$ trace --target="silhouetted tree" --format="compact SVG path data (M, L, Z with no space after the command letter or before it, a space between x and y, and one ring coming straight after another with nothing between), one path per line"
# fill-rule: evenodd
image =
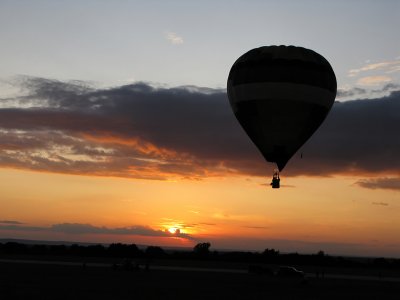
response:
M209 253L210 252L209 249L211 245L209 242L204 242L206 243L199 243L195 246L193 250L196 255L203 256L207 256Z
M127 245L127 250L129 258L130 257L136 257L141 256L142 252L137 246L136 244L129 244L131 245Z
M272 248L273 249L268 249L268 248L264 250L262 254L263 260L266 262L272 263L276 263L279 256L279 251L276 250Z

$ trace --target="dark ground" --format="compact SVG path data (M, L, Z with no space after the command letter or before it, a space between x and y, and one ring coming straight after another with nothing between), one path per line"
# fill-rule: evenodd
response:
M114 270L110 267L74 266L49 265L0 262L0 299L127 299L272 299L400 299L400 283L381 280L357 280L322 278L311 277L306 280L278 278L261 275L242 273L218 273L214 272L143 270L136 271Z

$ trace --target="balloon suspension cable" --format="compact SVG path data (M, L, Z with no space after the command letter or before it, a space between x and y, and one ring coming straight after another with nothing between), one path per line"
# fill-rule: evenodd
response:
M274 169L273 177L272 180L271 184L272 188L280 188L280 182L279 169Z

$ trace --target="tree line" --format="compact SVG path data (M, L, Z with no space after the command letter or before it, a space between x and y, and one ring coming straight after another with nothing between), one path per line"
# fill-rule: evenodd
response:
M8 242L6 243L0 243L0 257L15 256L44 256L92 258L126 258L133 259L137 258L150 259L205 260L230 262L255 263L286 265L307 265L344 267L369 268L373 267L380 268L400 270L400 259L378 258L370 258L358 259L347 257L326 255L322 250L314 254L280 253L278 250L266 248L263 252L239 251L221 251L211 250L211 245L209 242L196 244L191 251L183 250L165 250L158 246L149 246L143 249L139 248L136 244L131 244L113 243L109 245L81 245L77 244L67 245L27 244L16 242Z

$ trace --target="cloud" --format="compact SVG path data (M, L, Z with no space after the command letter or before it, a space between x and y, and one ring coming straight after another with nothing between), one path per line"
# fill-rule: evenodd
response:
M255 229L268 229L271 227L261 226L243 226L244 228Z
M340 87L337 91L337 98L344 98L364 96L366 95L368 91L365 89L357 87L350 89L340 89Z
M123 235L134 235L156 237L178 237L188 239L193 239L190 235L180 232L173 234L167 231L155 230L149 227L139 225L127 227L109 228L104 226L100 227L89 224L73 223L66 223L54 224L49 227L25 226L17 226L18 224L7 223L2 225L0 221L0 230L32 231L56 232L76 235L77 234L100 234Z
M165 38L172 44L176 45L183 44L184 42L183 38L176 33L174 32L166 32L165 34Z
M376 98L380 98L384 96L388 96L391 92L398 90L400 90L400 85L398 84L392 83L388 83L381 88L375 89L367 89L358 87L354 87L349 89L344 88L340 88L337 90L337 94L336 98L340 100L343 99L352 99L367 98L371 99Z
M384 206L388 206L389 204L385 202L372 202L372 205Z
M87 91L83 93L81 87L42 79L33 79L28 86L31 90L30 99L38 105L31 108L6 108L1 110L0 129L4 138L1 142L0 164L5 166L55 172L141 178L164 179L177 174L189 178L210 175L220 172L225 167L219 159L224 152L230 154L224 143L236 144L241 148L245 147L257 153L250 143L244 142L248 138L243 134L238 136L231 128L241 130L230 110L225 93L215 90L187 87L164 89L157 89L143 83L139 83L106 90Z
M357 84L365 86L374 86L378 85L392 81L392 78L388 76L366 76L368 77L363 77L358 80L357 83Z
M400 148L400 142L397 137L400 125L400 91L395 91L388 96L380 98L340 102L335 103L332 110L321 127L300 151L303 155L303 159L295 158L287 166L288 170L292 175L304 172L318 175L364 173L372 174L379 173L399 174L400 162L398 155Z
M398 72L400 69L399 70L400 65L400 61L396 59L397 60L391 61L387 61L375 63L371 63L357 69L351 69L348 73L348 77L352 77L356 76L365 72L378 70L382 70L386 72L387 73L391 73Z
M400 191L400 177L397 177L393 178L376 178L360 180L356 182L357 185L363 187L363 188L374 189L387 189L391 190Z
M0 224L0 230L4 230L21 231L31 232L40 231L45 231L49 228L31 226L27 226L16 224Z
M212 226L217 226L217 224L215 223L202 222L198 224L201 224L199 225Z
M79 82L62 82L39 78L26 78L22 83L27 92L23 97L15 98L12 107L0 109L0 166L60 173L164 180L178 178L200 179L205 177L233 175L270 176L272 165L267 165L259 152L251 142L233 115L225 90L193 87L156 88L144 82L104 89L89 88ZM387 89L390 95L371 99L337 102L321 127L302 148L303 158L296 156L290 161L284 171L285 176L308 175L326 176L336 174L360 173L367 174L385 173L399 174L400 166L400 143L398 137L400 118L400 91L394 91L397 85L387 85L382 90ZM19 104L28 101L30 106Z
M18 221L8 220L0 220L0 224L13 225L21 225L25 223L23 223Z

